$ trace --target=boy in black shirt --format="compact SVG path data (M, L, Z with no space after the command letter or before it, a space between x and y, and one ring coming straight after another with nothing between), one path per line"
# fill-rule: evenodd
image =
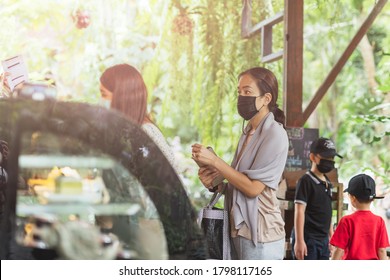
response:
M317 260L323 259L329 260L330 256L329 245L329 239L333 231L331 223L332 213L331 198L332 190L332 186L328 178L324 173L328 173L334 169L334 156L342 158L336 151L334 143L330 139L324 138L320 138L313 142L310 148L310 159L312 163L311 169L304 174L297 183L294 204L295 202L294 229L292 235L292 248L294 259Z

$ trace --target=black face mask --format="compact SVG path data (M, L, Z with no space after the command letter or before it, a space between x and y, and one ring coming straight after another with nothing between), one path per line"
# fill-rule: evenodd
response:
M258 110L256 108L256 98L261 96L245 96L239 95L238 97L237 106L238 112L242 118L246 120L250 120L251 119L260 111L262 107Z
M335 168L334 166L335 162L331 160L321 159L320 158L320 162L317 166L319 172L324 173L322 174L328 173L334 169Z

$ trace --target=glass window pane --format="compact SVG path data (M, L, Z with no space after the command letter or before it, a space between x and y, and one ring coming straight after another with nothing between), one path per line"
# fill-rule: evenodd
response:
M19 162L20 175L17 196L17 239L18 243L41 250L51 250L55 249L60 258L85 259L114 258L137 259L168 259L167 244L163 228L155 206L144 189L143 185L125 168L115 159L96 149L91 148L75 138L43 132L26 132L22 135Z

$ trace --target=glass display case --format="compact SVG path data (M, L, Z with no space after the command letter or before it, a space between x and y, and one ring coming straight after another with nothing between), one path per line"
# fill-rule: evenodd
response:
M168 259L166 239L158 213L153 203L143 188L142 184L114 159L108 155L84 145L77 139L70 137L58 136L49 133L25 132L21 138L21 146L19 158L19 182L17 194L16 217L16 241L21 245L43 250L57 249L56 253L62 258L78 259L83 258L104 259L108 258L155 259ZM152 226L154 230L147 230Z
M7 199L0 206L0 253L1 259L206 259L204 237L196 221L197 216L177 174L154 142L136 125L117 112L100 107L81 103L50 100L37 101L17 98L0 100L0 140L5 140L9 145L6 188L3 192Z

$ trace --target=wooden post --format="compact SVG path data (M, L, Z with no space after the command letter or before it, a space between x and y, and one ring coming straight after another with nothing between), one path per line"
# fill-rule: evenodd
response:
M337 188L337 224L338 224L343 215L344 202L343 201L343 192L344 190L343 185L342 183L338 183Z
M303 14L304 0L285 0L284 19L284 70L283 93L283 99L284 109L286 116L286 126L291 127L300 127L303 123L302 105L303 95L302 91L303 61Z

